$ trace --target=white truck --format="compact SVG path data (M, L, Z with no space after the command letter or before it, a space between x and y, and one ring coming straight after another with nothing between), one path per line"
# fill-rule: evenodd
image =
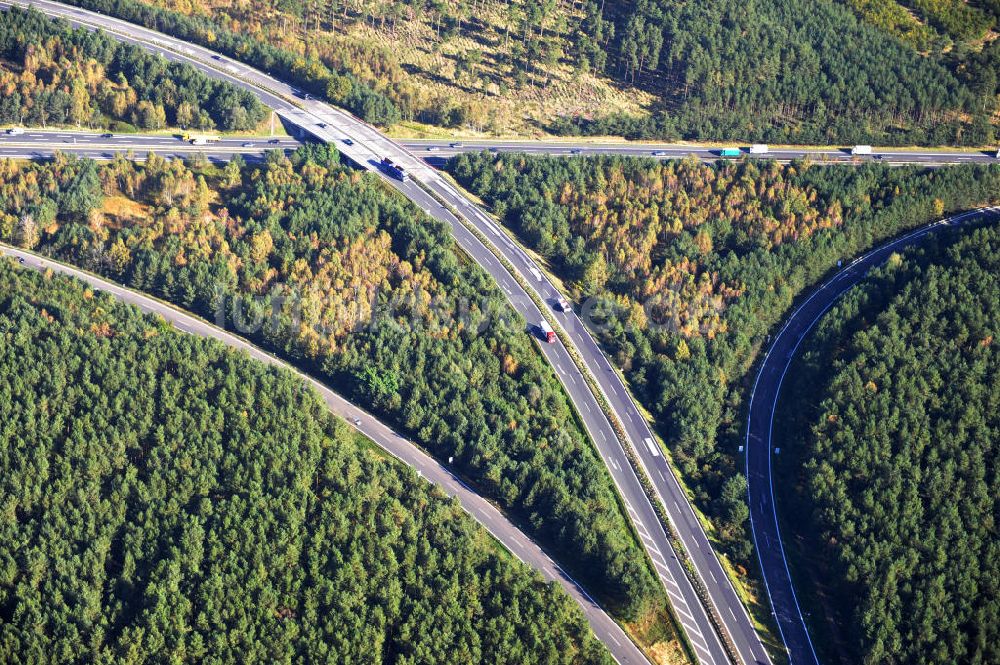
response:
M866 155L873 155L873 150L872 146L868 145L856 145L851 149L851 154L855 156Z
M548 321L543 317L538 324L537 329L540 336L546 343L554 343L556 340L556 336L554 331Z
M766 144L752 144L749 149L749 154L755 154L759 155L768 154L769 150L769 146Z
M17 127L13 127L6 130L6 135L17 136L22 135L26 132L23 128Z

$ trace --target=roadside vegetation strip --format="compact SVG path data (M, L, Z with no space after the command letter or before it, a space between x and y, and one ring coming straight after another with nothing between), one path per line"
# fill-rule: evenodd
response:
M735 663L741 662L736 649L704 586L674 529L668 516L643 465L634 451L632 445L617 416L611 408L604 394L583 361L571 339L556 319L550 316L545 301L495 246L492 242L460 213L435 193L421 183L422 187L454 216L487 248L530 297L545 319L553 328L586 382L588 387L614 431L624 452L671 543L693 587L720 637L729 658ZM689 650L689 654L697 660L693 649L685 634L685 645ZM670 613L676 625L681 625L671 604Z

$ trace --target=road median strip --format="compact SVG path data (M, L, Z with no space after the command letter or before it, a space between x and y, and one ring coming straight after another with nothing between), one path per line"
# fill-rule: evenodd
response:
M532 300L545 320L553 327L616 435L623 451L653 508L686 574L716 631L731 662L741 663L738 652L727 631L680 540L677 535L648 475L640 462L624 429L593 376L580 356L577 348L559 322L549 315L543 298L537 292L487 237L458 211L423 182L417 181L421 188L445 208L488 249ZM670 606L670 611L678 625L682 625L675 614L676 608ZM690 650L693 645L685 638L685 646Z

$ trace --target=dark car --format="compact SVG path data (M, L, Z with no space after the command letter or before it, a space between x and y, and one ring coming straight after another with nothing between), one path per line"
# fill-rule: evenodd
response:
M280 140L278 139L272 139L267 142L270 144L276 144L280 143Z

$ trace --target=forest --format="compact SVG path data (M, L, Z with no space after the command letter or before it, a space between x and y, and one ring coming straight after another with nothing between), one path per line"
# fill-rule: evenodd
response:
M785 457L779 466L794 541L800 544L810 595L823 594L829 602L813 604L816 629L830 633L816 642L830 647L827 662L904 663L996 663L1000 658L1000 544L996 536L996 502L1000 492L997 458L1000 444L1000 359L995 346L1000 318L1000 233L995 224L974 230L942 232L919 248L895 255L832 308L803 345L801 357L792 366L778 411L777 426Z
M56 256L168 300L236 330L326 380L346 396L366 406L442 460L446 460L484 495L494 500L544 545L615 614L631 621L641 619L665 604L649 565L627 523L606 470L582 430L554 374L488 275L460 254L446 225L429 218L374 177L341 167L335 148L311 144L288 156L272 151L264 164L249 166L236 160L221 167L164 160L151 154L141 166L124 155L105 165L62 155L47 165L0 161L0 239Z
M735 0L688 2L677 0L534 2L515 0L289 0L267 3L118 0L73 0L74 4L109 12L219 49L294 80L371 121L388 126L401 120L495 134L613 134L635 138L731 140L824 144L837 143L988 145L995 141L1000 41L996 39L997 3L950 0L764 0L749 5Z
M973 31L961 41L942 35L930 53L923 53L837 2L809 0L767 0L749 5L735 0L691 3L678 0L642 0L632 3L609 3L599 20L611 23L605 68L613 76L652 92L660 102L652 114L644 117L581 118L562 122L588 133L609 133L646 138L729 139L818 144L841 143L986 145L995 141L1000 42L982 39L995 23L995 17L960 0L920 0L904 3L922 13L953 16L961 7L964 14L952 21ZM850 4L862 7L896 3L854 0Z
M71 125L112 129L116 131L153 130L174 127L229 131L254 130L267 118L268 112L255 95L230 83L208 77L190 65L172 62L98 32L72 28L64 21L50 19L39 12L13 7L4 12L0 27L0 122L34 126Z
M614 363L622 370L638 400L650 410L678 468L695 493L697 503L711 517L724 550L749 568L751 547L746 528L747 513L737 448L743 441L743 411L748 375L758 352L794 302L840 260L850 259L875 243L954 211L1000 201L1000 167L963 165L941 169L871 165L852 167L750 160L704 164L694 160L670 161L616 157L562 158L480 153L455 156L446 167L462 185L484 199L501 220L561 278Z
M107 662L514 663L612 664L570 597L504 552L456 503L408 468L382 454L328 412L321 398L290 372L267 367L214 342L182 334L164 322L68 278L26 270L2 258L0 274L0 662Z

